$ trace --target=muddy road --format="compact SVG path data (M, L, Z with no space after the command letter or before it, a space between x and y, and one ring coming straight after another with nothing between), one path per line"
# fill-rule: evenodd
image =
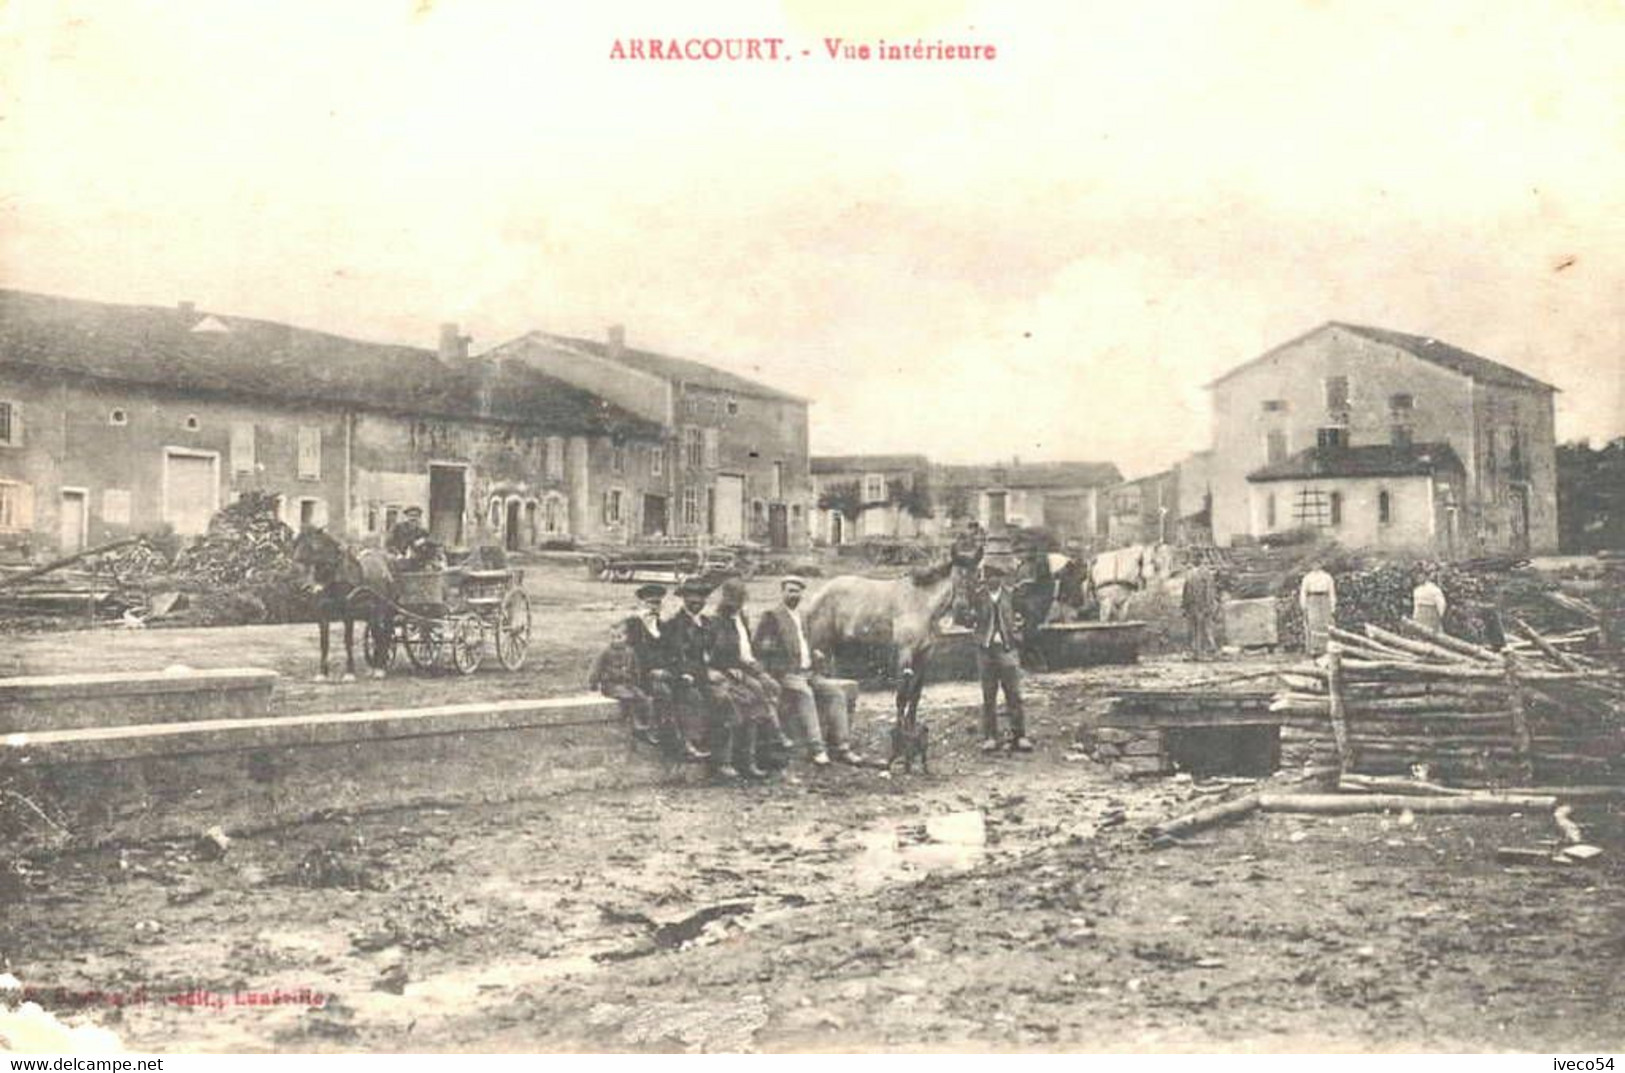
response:
M1172 661L1033 682L1037 754L985 759L965 718L938 713L937 773L887 778L872 769L796 769L769 784L728 787L683 783L506 804L344 816L236 840L218 860L184 844L116 848L33 862L5 880L0 949L11 970L59 1016L106 1025L139 1050L752 1050L968 1047L1000 1049L1270 1048L1619 1050L1625 994L1625 822L1602 804L1579 808L1578 818L1605 855L1586 866L1504 866L1494 848L1551 839L1550 817L1258 817L1163 851L1146 848L1139 829L1238 788L1184 779L1121 783L1068 747L1113 684L1173 684L1213 672ZM965 685L933 687L937 705L968 701ZM885 698L865 696L864 708L877 735Z

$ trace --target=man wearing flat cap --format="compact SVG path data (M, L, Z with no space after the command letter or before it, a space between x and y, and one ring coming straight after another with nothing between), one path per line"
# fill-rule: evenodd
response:
M702 725L709 731L706 746L714 774L721 779L733 780L738 777L732 758L738 715L732 704L713 684L710 663L710 633L704 607L713 588L698 578L689 578L680 586L677 593L682 601L682 609L660 624L666 641L674 695L691 720L685 733L692 738Z
M668 729L672 736L671 744L688 759L702 759L707 755L693 744L693 736L676 717L676 707L673 688L672 653L662 628L660 612L668 590L663 585L651 583L640 586L635 592L641 607L627 622L628 637L643 676L642 689L652 698L655 723L651 731L654 744L659 744Z
M1021 687L1020 655L1022 627L1016 612L1007 568L1002 561L986 560L982 567L984 582L975 593L973 605L973 629L983 701L982 710L983 752L992 752L1000 748L997 713L997 695L1002 689L1010 727L1010 746L1014 751L1029 752L1034 747L1027 737Z
M850 737L851 708L858 694L855 681L826 677L816 670L822 654L811 650L799 609L807 582L792 574L781 581L782 601L764 614L756 627L755 644L757 656L782 687L791 726L803 729L809 755L814 765L828 765L831 755L845 763L858 765L862 758L853 750Z
M401 561L402 568L413 571L428 569L433 563L436 553L428 532L422 524L423 514L422 508L408 505L403 512L403 517L392 526L386 539L385 548L390 555Z

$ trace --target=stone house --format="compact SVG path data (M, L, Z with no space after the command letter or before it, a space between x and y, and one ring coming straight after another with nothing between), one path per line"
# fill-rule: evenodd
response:
M1093 545L1105 538L1107 522L1105 507L1107 490L1123 481L1115 464L1103 462L1053 462L1023 463L1017 458L1006 465L944 465L938 472L939 518L950 523L962 517L973 517L991 531L1008 525L1046 529L1063 541L1079 545Z
M599 489L612 486L614 456L660 444L660 428L592 394L517 364L467 358L465 339L445 331L438 349L386 345L192 308L118 305L0 290L0 548L38 558L168 526L183 537L201 534L214 511L250 489L276 495L289 525L319 524L354 541L380 541L404 507L423 506L435 535L449 545L499 544L515 550L570 536L599 540L614 533L592 506Z
M754 542L778 548L804 548L810 543L815 500L810 469L807 400L699 361L629 347L623 329L615 327L600 341L534 331L494 348L486 357L519 360L548 375L595 393L662 429L660 456L640 455L633 463L649 476L663 478L629 500L624 521L627 534L649 539L668 537L723 543Z
M856 489L861 506L856 518L847 516L842 510L818 507L813 539L831 546L851 543L868 538L922 539L933 536L937 529L931 492L931 464L924 455L878 455L815 456L810 460L815 504L821 503L828 492L846 487ZM912 499L916 509L908 509Z
M1422 535L1415 526L1429 519L1428 544L1446 555L1554 550L1557 542L1554 387L1526 374L1434 339L1332 321L1269 351L1212 382L1214 432L1209 471L1214 541L1225 544L1307 524L1350 546L1413 546ZM1417 500L1424 485L1431 488L1426 505ZM1341 496L1339 510L1331 510L1333 492ZM1358 451L1379 446L1393 448L1386 452Z

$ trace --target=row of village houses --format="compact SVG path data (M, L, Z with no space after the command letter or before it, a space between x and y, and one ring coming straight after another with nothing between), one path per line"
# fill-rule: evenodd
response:
M1277 347L1210 382L1213 416L1212 446L1158 473L1124 482L1110 463L1011 463L992 467L936 465L919 455L813 457L813 483L823 509L816 522L818 535L829 543L934 534L945 519L970 516L989 526L1007 524L1042 528L1074 546L1095 548L1154 542L1229 545L1310 529L1347 547L1414 551L1453 556L1556 550L1558 535L1553 387L1512 368L1430 338L1334 321ZM923 518L908 507L929 487L940 509ZM831 490L858 488L856 511L849 493L835 506Z
M474 356L456 326L444 326L436 348L385 345L192 308L118 305L0 290L0 553L60 554L167 525L183 536L201 534L215 511L248 490L276 495L289 524L319 523L358 541L379 540L406 506L423 506L432 535L449 546L498 545L517 550L556 542L621 543L669 538L757 542L781 549L934 535L959 518L1043 528L1076 547L1161 541L1228 544L1310 527L1346 545L1475 554L1556 547L1556 494L1552 386L1432 339L1333 322L1243 364L1213 383L1213 446L1164 472L1126 482L1111 462L1049 462L943 467L917 455L809 457L807 400L701 362L632 348L616 327L596 341L535 331Z

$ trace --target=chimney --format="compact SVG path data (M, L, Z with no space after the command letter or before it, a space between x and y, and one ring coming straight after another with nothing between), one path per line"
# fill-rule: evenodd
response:
M620 359L623 355L625 348L625 329L623 325L618 324L609 326L606 333L607 339L607 355L612 359Z
M459 324L453 322L441 324L438 349L441 360L447 362L465 360L468 356L468 348L472 337L460 334Z
M192 301L180 301L177 306L178 310L182 315L190 317L195 314L195 303Z

